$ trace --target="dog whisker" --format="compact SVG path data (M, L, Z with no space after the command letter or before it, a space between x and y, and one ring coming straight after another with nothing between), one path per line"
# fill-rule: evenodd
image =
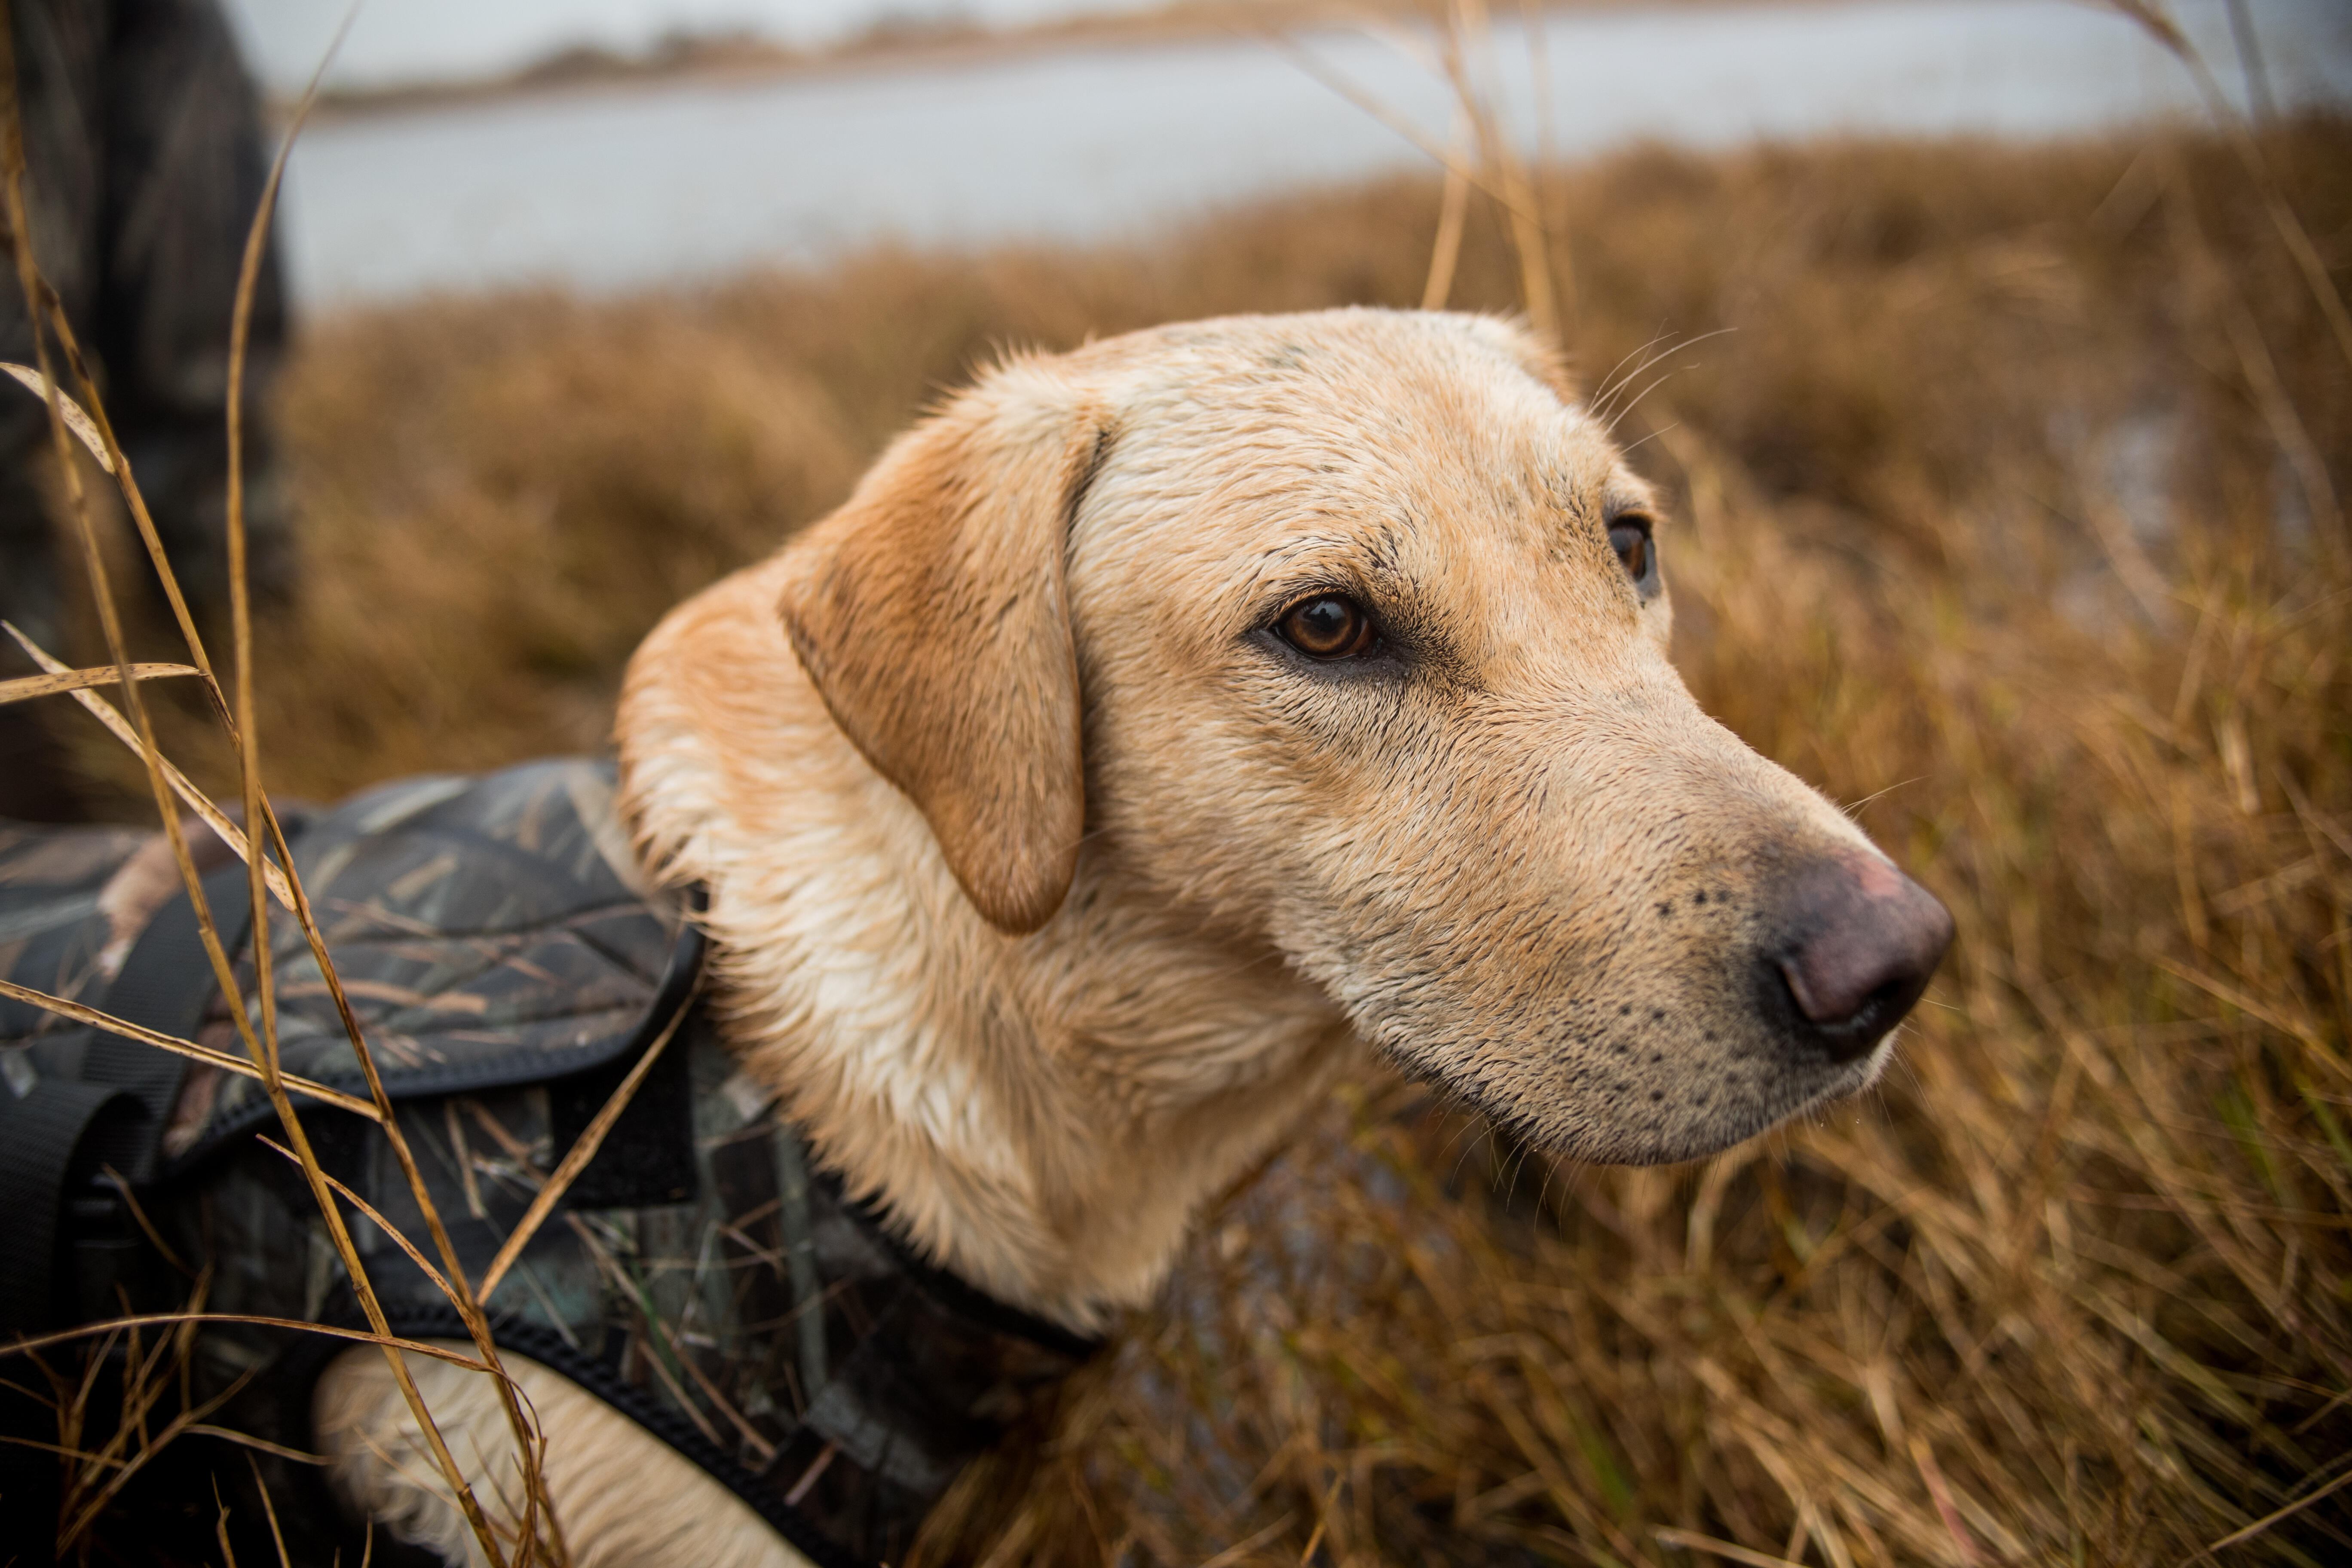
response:
M1604 392L1597 395L1591 406L1596 417L1605 417L1627 387L1653 366L1679 350L1683 345L1681 340L1672 340L1654 353L1646 352L1652 345L1645 345L1641 362L1613 379Z
M1605 398L1615 384L1619 374L1627 364L1647 353L1669 335L1663 324L1654 336L1622 357L1592 389L1587 400L1589 405Z
M1623 455L1629 455L1649 441L1656 439L1681 426L1682 421L1676 421L1653 432L1649 435L1629 444L1622 448Z
M1870 804L1897 790L1924 781L1919 777L1895 782L1840 807L1850 818L1858 818L1859 813Z
M1715 337L1726 335L1738 330L1732 326L1676 340L1646 359L1615 384L1608 395L1593 410L1596 419L1611 415L1614 409L1615 400L1643 374L1673 354ZM1605 427L1613 430L1618 419L1612 417Z
M1630 416L1649 395L1681 370L1696 368L1696 361L1692 363L1673 367L1662 373L1643 386L1641 392L1615 411L1605 428L1605 433L1612 435L1626 417Z

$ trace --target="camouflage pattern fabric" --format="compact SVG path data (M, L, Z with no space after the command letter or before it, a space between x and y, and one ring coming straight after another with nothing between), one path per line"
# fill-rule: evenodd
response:
M612 808L613 771L608 763L558 762L525 765L482 778L424 777L367 791L310 822L296 841L296 866L386 1084L404 1096L564 1075L601 1065L626 1048L647 1014L683 927L683 911L645 889ZM0 972L21 984L100 1007L156 901L178 887L163 837L111 828L45 829L0 825ZM286 1071L362 1094L366 1087L330 992L292 914L272 905L271 938L280 1058ZM199 1158L212 1146L275 1118L257 1080L199 1066L189 1072L163 1148L166 1167ZM0 998L0 1049L9 1084L21 1096L45 1068L77 1074L83 1033L49 1013ZM197 1038L221 1050L242 1049L226 1003L217 999ZM215 916L243 912L242 881ZM250 955L238 964L240 989L251 992Z
M100 909L103 891L142 847L161 835L118 827L47 828L0 821L0 973L17 984L69 1000L98 1004L129 943L115 948L119 926ZM19 1099L28 1093L37 1076L29 1046L79 1032L58 1015L0 996L0 1076Z
M693 989L700 943L682 912L642 889L612 809L608 765L551 762L476 779L415 780L361 795L312 822L296 842L296 861L436 1206L469 1279L480 1279L551 1172L646 1048L664 1043L623 1115L488 1303L500 1345L553 1365L713 1473L819 1564L895 1563L953 1477L1091 1353L1094 1345L993 1301L922 1263L811 1161L770 1092L737 1071ZM185 1075L142 1207L173 1252L205 1280L208 1310L361 1326L355 1299L299 1169L256 1138L278 1130L256 1082L200 1066ZM0 973L100 1005L123 937L106 921L107 888L137 856L138 836L88 829L35 835L0 827ZM343 1342L288 1331L220 1323L198 1337L194 1380L199 1396L238 1389L217 1422L307 1451L310 1384ZM290 1071L357 1090L356 1062L300 932L282 911L272 921L283 1059ZM323 1165L429 1256L429 1230L379 1131L361 1118L310 1105L302 1119ZM382 1228L346 1210L364 1266L398 1333L465 1337L455 1309ZM16 1094L40 1072L73 1072L81 1033L12 1011L0 1016L0 1068ZM147 1249L136 1269L82 1270L87 1316L119 1312L117 1288L141 1305L178 1306L192 1287ZM275 1496L318 1487L314 1473L272 1459L264 1472ZM232 1018L215 1001L205 1039L238 1051Z

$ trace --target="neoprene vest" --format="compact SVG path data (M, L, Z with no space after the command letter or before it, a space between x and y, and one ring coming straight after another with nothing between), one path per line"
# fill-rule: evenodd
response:
M642 885L614 814L609 763L557 762L382 786L290 827L296 864L417 1161L470 1279L480 1279L540 1187L644 1051L669 1037L628 1107L488 1303L499 1344L559 1369L702 1467L825 1568L898 1561L953 1477L1096 1348L927 1266L810 1160L770 1094L736 1071L696 999L703 941L684 910ZM259 1083L0 996L0 1336L185 1304L194 1271L210 1269L206 1310L363 1328L348 1280L299 1169L259 1140L283 1137ZM122 889L158 860L152 833L0 826L0 976L157 1030L242 1054L181 893L133 933L121 930ZM247 1382L214 1421L299 1450L310 1449L310 1398L319 1371L349 1342L286 1330L215 1322L200 1332L193 1363L198 1400ZM299 926L275 907L270 932L285 1070L364 1097L354 1055ZM379 1130L359 1116L298 1100L321 1164L432 1257L428 1230ZM443 1295L381 1229L347 1206L347 1221L397 1334L467 1338ZM235 859L205 877L212 909L242 930L247 872ZM120 1171L184 1273L161 1257L102 1168Z

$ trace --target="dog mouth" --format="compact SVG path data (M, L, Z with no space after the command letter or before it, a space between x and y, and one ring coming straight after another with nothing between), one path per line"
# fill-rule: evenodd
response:
M1893 1051L1891 1032L1872 1053L1843 1063L1780 1071L1758 1082L1723 1074L1699 1093L1671 1097L1661 1106L1642 1105L1633 1117L1572 1115L1554 1119L1480 1107L1525 1142L1561 1157L1589 1163L1636 1167L1669 1164L1709 1158L1808 1112L1859 1093L1874 1082ZM1672 1113L1654 1117L1639 1114L1653 1110Z
M1485 1054L1480 1066L1472 1054L1421 1041L1381 1041L1381 1053L1408 1075L1536 1151L1603 1166L1654 1166L1710 1157L1780 1123L1871 1088L1893 1057L1900 1021L1916 998L1898 986L1874 993L1826 1033L1805 1017L1789 987L1773 973L1779 998L1769 1006L1738 1008L1712 1023L1693 1023L1689 1044L1621 1037L1580 1037L1570 1047Z
M1889 982L1875 989L1848 1016L1825 1023L1805 1022L1794 1034L1803 1048L1818 1052L1833 1064L1846 1065L1870 1056L1885 1044L1925 991L1925 976L1910 980ZM1802 1017L1803 999L1793 986L1783 985L1793 1009Z
M1552 952L1532 985L1524 968L1481 964L1456 971L1427 959L1349 999L1360 1032L1404 1071L1507 1128L1528 1145L1593 1163L1651 1165L1707 1157L1815 1108L1867 1089L1891 1059L1901 1023L1921 1001L1954 935L1951 917L1941 903L1868 847L1840 845L1766 866L1738 898L1695 894L1686 901L1706 923L1683 926L1669 942L1640 939L1685 900L1664 889L1644 900L1614 941Z

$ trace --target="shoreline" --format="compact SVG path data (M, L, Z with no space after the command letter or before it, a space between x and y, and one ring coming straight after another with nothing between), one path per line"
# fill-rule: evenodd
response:
M578 45L503 75L325 89L310 110L310 124L341 123L447 110L679 87L749 85L961 68L1094 49L1160 47L1214 41L1246 41L1354 27L1433 27L1439 25L1423 0L1176 0L1150 11L1084 15L1003 29L966 23L880 25L832 47L801 50L749 33L689 37L635 57ZM1868 4L1871 0L1535 0L1530 9L1550 16ZM1521 26L1523 9L1502 0L1489 18L1498 30ZM280 126L290 118L296 103L281 97L268 110Z

